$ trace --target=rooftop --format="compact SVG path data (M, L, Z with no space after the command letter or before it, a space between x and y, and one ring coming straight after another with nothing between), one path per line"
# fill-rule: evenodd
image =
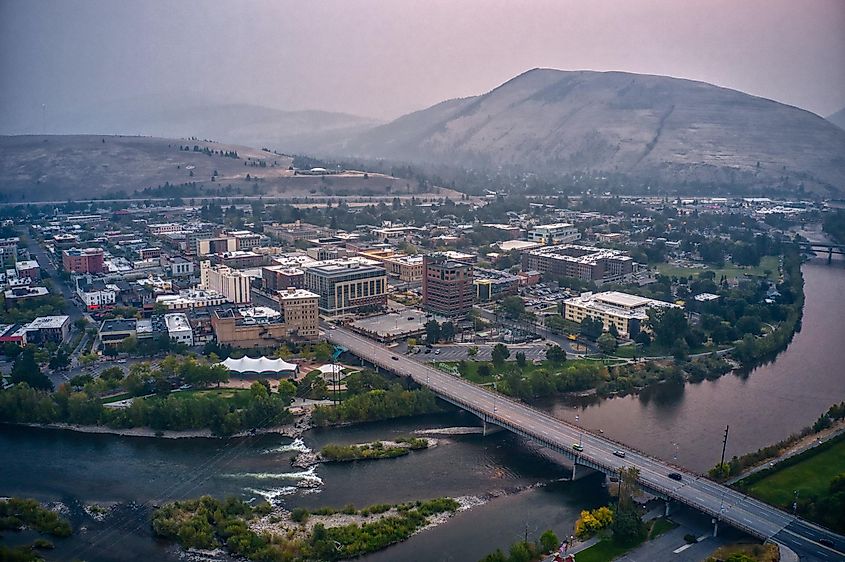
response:
M111 319L109 320L104 320L100 328L100 332L120 332L135 331L137 326L137 319Z
M45 316L36 318L28 325L28 329L58 329L60 328L69 321L69 316L65 315L57 315L53 316Z

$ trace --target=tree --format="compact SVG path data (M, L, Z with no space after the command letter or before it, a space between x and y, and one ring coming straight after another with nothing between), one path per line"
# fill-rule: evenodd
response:
M520 351L516 353L515 357L517 366L521 369L524 369L527 363L527 361L525 353L521 351Z
M35 348L32 346L26 346L20 354L16 357L11 373L11 379L14 384L25 383L34 389L47 390L53 390L53 384L47 376L43 374L35 358Z
M553 531L549 529L542 533L540 537L540 545L543 552L548 553L555 551L560 543L559 539Z
M442 324L440 328L440 334L441 338L445 341L452 341L455 336L455 326L451 321L447 321Z
M495 366L501 367L504 363L510 356L510 352L506 346L501 343L497 343L494 347L492 351L492 361Z
M603 330L603 324L602 320L589 317L583 319L580 324L579 331L583 336L591 340L596 340L601 334Z
M546 359L553 363L558 364L562 363L566 361L566 353L561 347L557 345L553 345L547 349L546 354Z
M438 342L441 336L441 331L440 324L436 320L432 319L425 323L426 341L429 344L433 344Z
M470 358L474 358L477 356L479 349L477 346L471 346L467 349L467 353Z
M504 298L501 302L501 307L507 316L514 318L519 318L525 311L525 304L523 298L513 295Z
M49 368L53 370L62 370L67 369L70 365L70 358L68 354L62 346L56 352L50 359L49 364Z
M682 338L678 338L674 343L672 347L672 354L674 359L679 362L686 361L688 358L689 350L689 346L686 341L686 340Z
M488 378L492 376L492 371L488 363L479 363L477 370L477 374L480 378L484 378L484 379Z
M684 338L687 334L689 327L687 319L682 309L674 307L668 308L651 308L647 310L648 319L646 322L654 334L655 342L660 345L667 347L671 346L677 338Z
M318 361L325 362L329 361L331 358L333 350L331 344L326 341L321 341L312 348L315 353L315 357Z
M617 341L615 337L609 333L603 333L598 337L597 342L600 349L602 353L609 355L616 351L617 347Z

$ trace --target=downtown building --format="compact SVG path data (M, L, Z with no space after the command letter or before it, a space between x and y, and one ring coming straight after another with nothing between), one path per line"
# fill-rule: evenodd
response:
M200 289L215 291L223 296L229 302L236 304L246 304L251 302L250 284L251 278L243 272L221 265L214 266L208 261L202 261L200 265Z
M359 260L348 259L304 267L304 284L306 289L318 295L320 312L330 316L358 312L365 309L385 307L387 303L387 276L384 268L363 263Z
M104 250L101 248L87 248L83 249L73 248L62 251L62 259L63 269L68 272L84 274L100 274L105 272L104 263Z
M634 259L623 252L616 250L577 245L561 245L557 246L547 246L522 253L522 271L537 271L544 275L556 277L569 277L593 281L598 283L622 281L636 270Z
M423 300L423 306L426 311L445 316L464 316L471 310L476 290L473 281L473 266L469 263L452 259L440 254L424 256L422 284Z

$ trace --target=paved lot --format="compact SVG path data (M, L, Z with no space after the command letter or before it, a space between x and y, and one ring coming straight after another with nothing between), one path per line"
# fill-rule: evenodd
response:
M469 352L469 348L474 346L467 344L461 344L459 345L441 345L433 346L431 353L425 354L423 349L413 356L419 360L430 362L439 361L457 361L464 360L491 361L493 345L477 345L478 351L476 357L470 357ZM547 347L545 344L529 344L525 345L507 345L510 355L509 360L515 360L516 352L524 352L528 361L539 360L545 359L545 351ZM435 352L439 350L439 354Z

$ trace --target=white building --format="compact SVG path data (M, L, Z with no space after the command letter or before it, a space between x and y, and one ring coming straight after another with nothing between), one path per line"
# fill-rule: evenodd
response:
M225 304L227 300L223 295L214 290L192 289L180 291L178 295L160 295L156 297L156 304L161 304L168 310L188 310L198 308L204 308L212 306L217 306Z
M245 304L251 302L250 285L251 277L240 271L222 265L212 266L209 261L202 261L200 267L201 289L213 290L221 294L230 302L236 304Z
M581 235L578 230L573 224L567 223L554 223L556 224L539 225L534 227L526 234L529 241L549 245L570 243L580 239Z
M115 304L118 291L111 285L107 285L102 279L95 279L91 280L86 277L77 277L77 294L85 305L87 310L95 310Z
M564 318L580 324L585 318L597 319L602 321L604 330L609 330L611 325L615 325L618 333L624 337L634 337L641 331L645 329L645 322L648 318L647 309L675 307L676 305L666 302L615 291L610 291L601 293L584 293L577 297L569 298L564 301Z
M188 346L193 346L193 332L187 317L184 313L171 313L164 316L166 325L170 339L178 343L182 343Z

